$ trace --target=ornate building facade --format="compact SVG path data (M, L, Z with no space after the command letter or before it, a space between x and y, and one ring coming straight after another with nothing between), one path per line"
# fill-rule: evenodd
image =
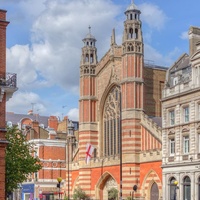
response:
M112 32L110 48L98 63L97 56L96 40L89 28L89 32L83 40L84 44L82 51L80 70L79 130L79 146L78 151L74 155L73 161L70 166L70 178L70 197L75 188L79 187L86 192L87 195L94 199L108 199L108 191L112 188L116 188L123 199L133 196L139 200L162 199L162 178L161 163L162 159L161 150L162 144L160 116L161 116L161 92L164 84L166 69L159 66L144 64L144 48L142 30L142 24L140 18L141 11L133 3L126 9L125 14L123 40L121 45L117 45L115 39L115 31ZM87 143L90 143L95 149L91 160L89 164L85 164L86 150ZM136 186L134 192L132 186Z
M173 199L182 200L200 199L200 138L200 73L200 28L196 27L190 27L189 32L189 55L185 53L171 66L167 72L165 87L163 91L162 105L163 115L163 130L162 134L163 152L162 166L163 170L163 200Z

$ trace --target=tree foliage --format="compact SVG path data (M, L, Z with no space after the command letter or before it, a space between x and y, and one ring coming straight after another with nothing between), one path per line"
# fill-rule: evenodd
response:
M117 199L118 195L118 190L115 188L111 188L108 192L108 198L109 200L113 200Z
M6 138L9 143L6 149L6 191L7 193L11 192L18 187L18 184L24 182L30 174L36 172L42 168L40 161L37 157L34 158L31 154L35 153L34 152L34 144L32 143L27 142L25 135L23 135L22 131L19 130L15 127L8 127L7 129Z
M78 188L74 190L73 199L76 200L82 200L80 199L84 200L88 198L88 197L84 191L79 187L80 188Z

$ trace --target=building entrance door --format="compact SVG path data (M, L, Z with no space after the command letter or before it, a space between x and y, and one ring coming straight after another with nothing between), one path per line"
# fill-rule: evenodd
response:
M153 183L153 184L151 188L150 195L150 200L158 200L159 196L159 192L158 187L156 183Z

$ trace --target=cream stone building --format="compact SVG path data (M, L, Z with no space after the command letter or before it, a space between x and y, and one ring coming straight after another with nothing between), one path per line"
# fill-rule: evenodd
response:
M163 91L162 104L163 120L162 143L162 147L163 157L162 161L163 175L163 200L196 200L200 199L200 28L196 27L190 27L189 32L189 55L185 53L170 67L167 73L165 87ZM178 181L178 186L175 185L176 181Z

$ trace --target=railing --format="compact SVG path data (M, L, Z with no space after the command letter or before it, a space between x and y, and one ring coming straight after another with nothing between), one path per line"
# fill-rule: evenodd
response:
M16 81L17 83L17 74L13 73L6 73L6 77L5 79L3 75L0 75L0 86L11 87L15 88L17 86Z

